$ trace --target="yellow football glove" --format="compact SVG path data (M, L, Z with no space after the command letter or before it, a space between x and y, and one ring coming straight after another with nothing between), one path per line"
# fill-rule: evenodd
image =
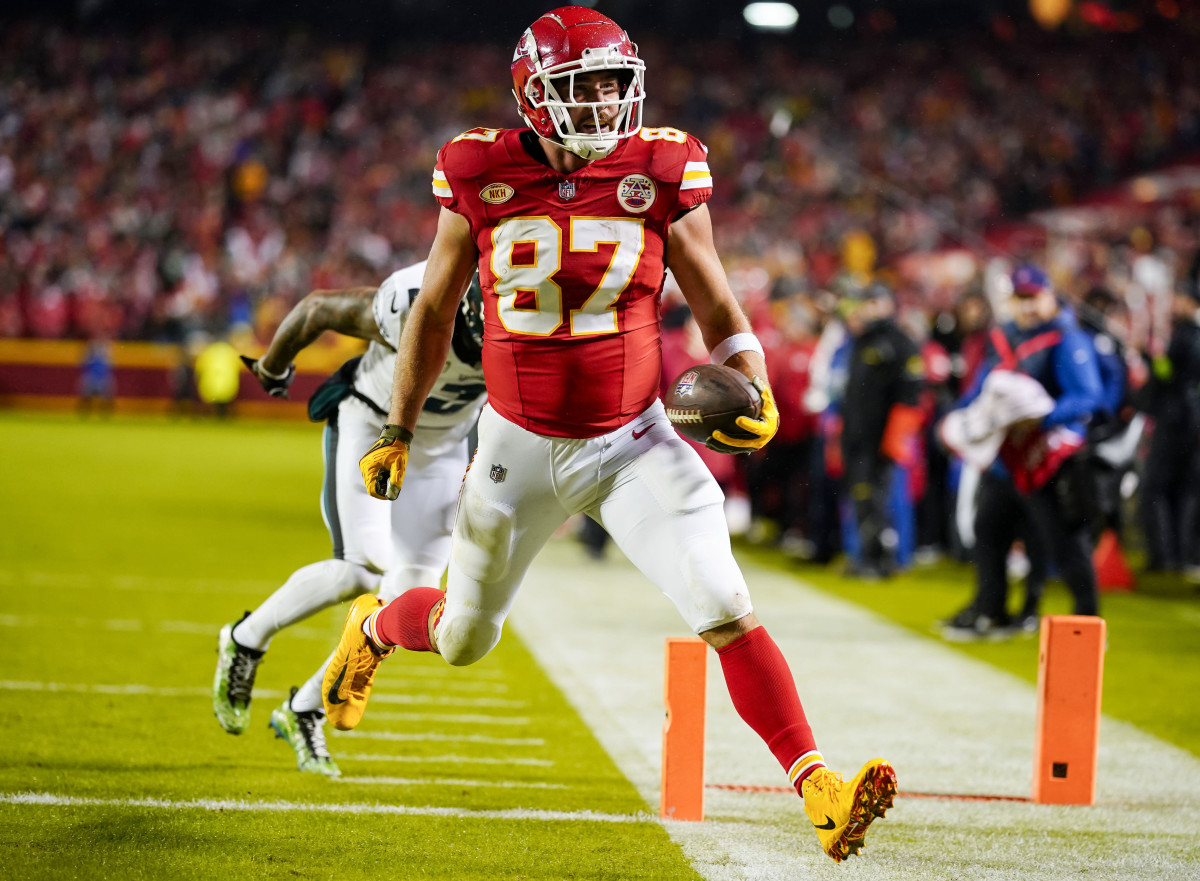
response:
M360 460L360 468L367 491L373 497L378 499L395 500L401 489L413 433L409 430L395 424L387 424L376 442Z
M761 413L757 419L745 416L738 417L735 424L751 437L747 438L735 437L719 430L714 431L706 446L718 452L731 453L749 453L762 448L776 434L779 424L779 414L770 388L759 377L755 376L750 379L752 384L759 392L762 399Z

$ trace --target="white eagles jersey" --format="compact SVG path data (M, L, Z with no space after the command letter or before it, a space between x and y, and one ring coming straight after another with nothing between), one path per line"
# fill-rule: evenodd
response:
M387 346L371 341L358 367L354 382L355 389L375 403L385 412L389 410L398 342L413 299L419 290L424 275L426 260L393 273L380 285L373 302L373 315ZM437 431L441 440L458 441L468 436L487 398L481 364L472 366L459 360L452 347L442 372L425 402L417 424L417 432L427 429Z

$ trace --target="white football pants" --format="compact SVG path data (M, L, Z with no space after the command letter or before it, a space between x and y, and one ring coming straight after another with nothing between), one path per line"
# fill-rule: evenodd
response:
M419 428L412 443L401 494L393 503L372 498L366 491L358 461L380 436L385 420L356 398L348 397L340 403L337 422L325 427L325 481L321 498L322 515L333 539L333 556L385 574L379 593L386 602L413 586L438 586L450 555L451 535L457 498L468 459L466 440L444 440L447 432Z
M424 431L415 436L401 495L396 502L381 502L367 494L359 468L359 458L377 441L384 419L353 396L341 402L335 423L324 427L325 477L319 506L335 547L331 558L300 568L238 626L238 642L251 648L265 649L278 631L345 600L376 590L384 600L392 600L411 587L438 586L450 557L450 536L458 494L467 465L467 442L444 438L446 432Z
M670 599L696 634L740 618L753 611L745 581L732 555L721 490L696 452L674 432L659 401L637 418L609 434L587 439L545 437L522 429L485 407L479 421L479 448L463 485L454 530L445 609L435 634L441 655L452 665L470 664L484 657L498 641L503 623L531 561L556 529L575 513L585 512L601 523L628 558Z
M423 430L415 434L401 495L395 502L375 500L366 492L358 461L379 436L385 420L356 398L348 397L340 403L337 421L326 425L323 442L325 475L321 496L321 511L333 542L333 557L301 568L236 627L236 639L245 647L266 649L275 633L335 604L376 589L386 602L413 586L438 586L449 559L455 507L467 460L467 440L447 439L445 431ZM301 688L291 704L296 711L321 707L320 690L325 663Z

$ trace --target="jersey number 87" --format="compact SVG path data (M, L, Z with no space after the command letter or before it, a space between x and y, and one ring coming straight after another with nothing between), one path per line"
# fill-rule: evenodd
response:
M568 319L572 336L614 333L618 330L615 305L635 274L645 243L644 223L641 219L621 218L575 217L570 219L569 250L575 252L596 252L601 244L615 244L614 253L597 287L580 308L570 310L569 316L563 316L562 292L554 277L561 267L563 228L548 216L506 218L495 227L492 237L491 269L494 275L499 317L508 332L549 337ZM533 263L526 265L513 265L514 253L518 245L532 245ZM530 291L535 299L533 308L517 307L517 294Z

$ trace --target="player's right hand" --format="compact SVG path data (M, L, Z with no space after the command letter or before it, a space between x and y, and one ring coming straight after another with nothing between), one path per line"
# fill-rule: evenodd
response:
M719 429L713 432L706 445L709 449L723 453L742 454L751 453L760 449L777 433L779 425L779 414L771 389L756 375L751 378L751 382L762 398L761 414L756 418L740 415L735 422L736 427L742 430L748 437L743 438L735 437Z
M260 383L264 390L273 397L287 399L289 388L295 376L295 363L290 363L282 376L274 376L265 372L261 366L259 359L254 359L244 355L240 355L241 360Z
M396 500L401 488L413 435L411 431L395 424L387 424L376 442L360 460L360 468L367 491L375 499Z

